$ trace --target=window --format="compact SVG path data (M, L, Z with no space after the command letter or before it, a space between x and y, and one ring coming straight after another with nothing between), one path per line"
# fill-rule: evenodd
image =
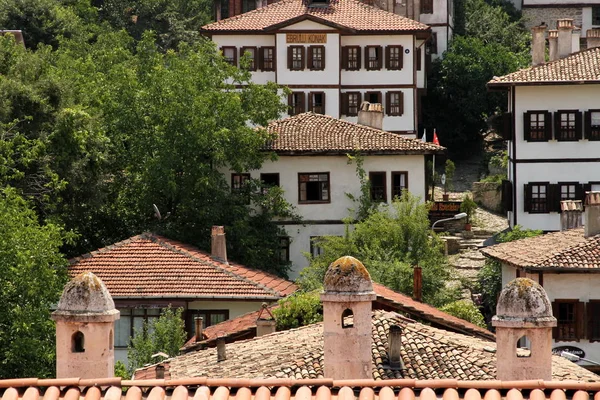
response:
M408 190L408 172L400 172L396 171L391 173L392 193L392 198L401 197L403 190Z
M310 239L310 253L313 258L317 257L323 254L324 252L323 248L321 247L321 243L324 237L320 236L311 236Z
M550 212L549 208L548 183L530 183L525 185L525 211L531 213L546 213Z
M120 348L126 348L130 343L131 338L137 333L142 331L144 321L149 321L160 316L161 308L119 308L121 318L115 321L115 347Z
M429 54L436 54L438 53L437 44L437 33L433 32L435 33L432 33L431 39L428 44Z
M188 337L194 337L196 330L195 318L199 317L203 318L203 329L209 326L215 325L221 322L225 321L229 319L229 310L225 309L218 310L187 310L185 314L185 321L186 329L188 333Z
M381 202L386 202L387 200L386 176L386 172L369 172L370 190L371 200Z
M292 92L288 97L288 104L289 110L288 112L290 116L300 114L305 112L305 92Z
M304 70L304 56L305 50L304 46L288 46L288 69L296 71Z
M557 320L557 327L553 328L553 338L557 341L579 341L584 335L583 330L584 308L584 303L581 302L575 299L557 299L552 302L553 315Z
M554 116L556 128L555 135L555 139L561 141L577 141L580 137L581 113L576 110L571 110L569 111L557 111Z
M416 67L417 71L421 71L422 67L422 51L420 47L416 49Z
M398 45L392 46L386 46L386 69L391 70L399 70L403 68L403 47Z
M259 66L262 71L275 71L275 47L261 47L259 55Z
M280 184L279 173L261 173L260 176L262 192L264 195L268 190L269 188L277 186Z
M330 194L329 172L323 173L298 173L299 197L299 203L329 203L330 199L329 192Z
M386 93L386 113L391 116L401 116L403 113L403 92L399 91L391 91Z
M288 237L279 237L279 261L281 264L285 264L289 263L290 259L289 255L290 253L290 238Z
M230 65L237 66L237 51L236 47L230 46L224 46L220 48L224 58L224 61L230 64Z
M593 7L592 8L592 25L600 25L600 6L595 6Z
M78 331L72 335L72 352L81 353L81 352L85 352L84 334L82 332Z
M600 300L590 300L587 304L585 308L587 320L587 336L590 342L600 341Z
M240 57L243 57L245 54L248 59L249 63L247 65L246 69L250 71L256 71L257 69L257 48L255 47L241 47L240 52Z
M359 109L361 101L361 92L347 92L342 94L342 114L349 116L357 116Z
M318 114L325 114L325 92L310 92L308 102L308 110Z
M232 191L239 191L244 188L244 186L250 179L250 174L246 173L241 174L239 173L232 173L231 176L231 185Z
M550 123L550 113L546 111L527 111L524 115L524 140L529 141L546 141L552 139L552 131Z
M361 51L359 46L346 46L342 48L342 68L349 70L360 70L361 66Z
M365 101L367 101L370 103L382 103L382 96L381 92L375 91L369 91L365 93Z
M560 191L560 200L576 200L578 196L578 188L579 184L577 183L559 183Z
M321 45L316 46L308 46L308 54L307 65L310 70L325 70L325 47Z
M590 110L585 113L586 124L586 136L585 138L591 141L600 141L600 110Z
M382 46L365 46L366 70L380 70L382 66Z
M421 14L433 14L433 0L421 0L421 11L420 9Z

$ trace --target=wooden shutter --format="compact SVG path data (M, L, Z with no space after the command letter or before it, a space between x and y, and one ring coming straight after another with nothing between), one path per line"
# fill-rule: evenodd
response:
M321 93L322 99L322 112L324 116L326 113L326 107L325 109L326 101L326 96L325 92L323 92Z
M264 54L265 48L261 47L259 47L258 50L258 67L262 72L264 69Z
M530 212L531 210L531 187L529 184L525 184L524 187L524 211L526 212Z
M398 92L399 113L398 115L403 115L404 111L404 92L400 91L401 92Z
M238 65L238 57L237 52L235 46L233 49L233 65L237 67Z
M342 63L341 68L347 70L348 70L349 54L349 50L347 46L343 46L342 49Z
M575 304L576 320L576 333L577 341L585 338L585 325L586 327L585 320L585 303L579 301Z
M308 46L307 53L307 67L308 69L313 70L313 51L315 46Z
M591 119L592 113L591 111L587 111L585 112L584 123L584 134L585 134L584 138L590 139L591 135Z
M513 131L512 126L513 128L512 119L512 112L507 112L503 114L502 119L502 136L503 140L513 140Z
M293 115L294 111L293 104L293 93L289 93L291 94L288 94L288 113L289 115Z
M391 70L391 46L386 46L385 49L385 68L389 70L390 68Z
M584 138L583 133L582 118L583 120L582 112L578 110L575 114L575 120L576 138L577 136L579 140Z
M320 69L324 70L326 66L325 62L326 60L326 55L325 46L321 46L317 46L321 48L321 62L322 68Z
M416 55L417 59L416 64L417 71L420 71L422 68L422 51L420 47L416 49Z
M546 199L547 201L547 210L550 212L556 212L560 211L560 185L556 184L549 184L547 187Z
M559 312L558 305L559 304L554 301L551 302L553 316L558 320L558 316ZM557 326L553 327L552 330L552 338L556 340L558 340L558 323Z
M391 115L391 92L387 91L385 97L385 111L387 115Z
M301 66L300 70L304 70L306 65L306 47L303 46L300 48L301 52Z
M312 112L313 110L313 96L314 96L313 92L309 92L308 97L308 106L307 111Z
M575 187L575 192L576 200L580 200L584 201L585 199L584 185L577 183Z
M293 62L293 53L291 45L290 47L289 45L287 49L288 63L288 69L291 70L292 70Z
M360 70L362 67L362 52L360 51L360 47L357 47L357 70Z
M398 70L400 70L403 68L403 64L404 52L403 46L398 46L399 50L398 63Z
M377 58L377 65L376 69L378 70L382 69L383 63L383 47L381 46L376 46L377 51L376 52L378 57Z
M348 110L349 106L348 95L347 93L341 93L340 95L341 103L340 101L341 106L341 110L340 114L343 115L348 115Z
M300 101L299 113L304 113L305 111L305 94L304 92L300 92L299 95L299 103Z
M586 331L589 342L596 342L596 338L594 334L593 323L593 317L598 303L590 301L586 306L585 319Z
M523 116L523 128L524 140L529 142L530 138L531 120L531 116L530 112L525 112Z
M513 211L513 203L512 198L513 200L512 182L508 180L503 180L502 183L502 204L504 211L508 212L509 211Z

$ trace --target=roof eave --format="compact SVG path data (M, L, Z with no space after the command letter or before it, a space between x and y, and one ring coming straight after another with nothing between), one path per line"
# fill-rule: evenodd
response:
M571 81L547 81L525 82L521 81L501 82L488 82L486 85L490 91L496 88L500 88L507 89L511 87L518 86L547 86L572 85L595 84L600 84L600 80L576 80Z
M274 152L280 156L334 156L345 155L357 151L356 149L350 150L351 149L328 150L279 150L265 149L264 151ZM441 154L445 153L445 148L438 150L379 150L375 151L363 150L357 150L364 155L418 155Z
M112 296L113 300L139 300L162 299L175 299L180 300L184 299L195 300L230 300L234 301L241 300L255 300L259 301L268 300L276 301L287 296L283 295L279 296L274 295L266 296L221 295L189 295L175 294L153 295L145 295L127 295L126 296L116 295Z

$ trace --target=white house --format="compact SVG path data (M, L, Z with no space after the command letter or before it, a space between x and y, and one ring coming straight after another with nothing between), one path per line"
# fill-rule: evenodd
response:
M490 90L508 90L508 113L505 122L505 137L508 141L508 181L504 187L504 198L510 226L521 225L527 228L555 231L560 229L560 200L582 200L585 190L600 190L600 50L592 40L588 39L589 49L570 54L570 34L567 29L563 36L559 30L557 47L560 59L528 68L500 77L496 77L487 84ZM543 28L540 28L540 47L534 48L534 55L544 56ZM550 52L557 51L551 47Z
M595 361L600 361L600 307L600 226L600 192L590 192L585 203L586 226L543 235L488 247L480 250L487 256L500 262L502 266L502 286L518 277L528 277L543 286L549 297L558 325L553 331L553 348L556 353L566 350L579 356ZM581 203L573 207L571 203L579 203L566 200L563 213L574 214L581 213ZM595 369L588 362L580 361L586 368ZM581 220L581 215L569 215L575 219Z
M364 101L383 104L386 116L383 127L386 131L414 136L418 126L419 100L425 89L425 41L431 37L431 30L427 25L354 0L282 0L261 8L204 26L201 31L217 44L228 62L239 66L240 57L246 53L251 60L249 68L255 83L275 82L292 90L287 100L290 116L309 111L356 122L360 104Z
M249 178L260 180L266 183L280 186L284 191L286 200L295 207L302 218L302 222L288 221L279 221L289 236L282 241L282 250L292 265L291 278L297 277L301 269L308 265L304 252L318 255L319 249L314 240L322 236L341 236L345 233L342 219L350 216L349 209L358 206L345 194L360 195L360 184L355 163L349 163L349 155L360 152L364 160L363 168L367 172L372 186L371 195L374 200L389 203L405 189L425 199L425 155L444 152L443 147L400 136L389 132L315 113L309 112L273 122L266 129L277 136L264 150L275 152L279 157L274 161L266 161L259 170L241 173L224 171L231 174L232 190ZM366 113L382 115L376 111L361 111L361 119Z

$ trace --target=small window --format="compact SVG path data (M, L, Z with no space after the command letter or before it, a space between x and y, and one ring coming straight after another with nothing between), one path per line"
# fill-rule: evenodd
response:
M268 187L279 186L280 182L279 173L261 173L260 176L261 183L263 187Z
M308 106L308 110L318 114L325 114L325 92L310 92L309 95Z
M382 46L365 46L366 70L380 70L382 66Z
M279 237L279 260L280 264L285 264L289 263L290 259L290 238L288 237Z
M391 70L401 70L403 67L403 47L398 45L392 46L386 46L386 69Z
M416 49L416 67L417 71L421 71L422 69L422 51L420 47Z
M580 137L580 124L581 112L574 110L572 111L557 111L555 114L555 118L556 130L555 135L556 140L561 141L577 141Z
M386 93L386 111L388 115L393 116L399 116L403 115L403 92L399 91L391 91Z
M290 116L297 115L305 112L305 92L292 92L288 98L288 104L289 110L288 112Z
M305 50L304 46L288 46L288 69L296 71L304 70L304 54Z
M395 171L391 173L392 191L392 198L398 198L402 196L402 191L408 189L408 172L403 172Z
M549 213L548 200L548 191L549 183L529 183L528 186L529 204L529 208L528 212L533 213Z
M342 67L346 70L360 70L361 66L361 51L359 46L346 46L342 48Z
M343 114L350 116L357 116L361 101L361 92L348 92L343 94L342 93L343 109Z
M583 332L584 304L576 299L557 299L552 304L553 312L554 316L557 320L557 326L553 330L553 338L557 341L578 341L583 338Z
M309 250L312 257L315 258L322 255L324 253L324 249L321 247L322 237L320 236L310 236L310 248Z
M240 56L242 57L246 55L247 58L249 63L247 64L246 69L250 71L256 71L257 69L257 48L255 47L241 47L240 52Z
M201 317L203 320L203 328L218 324L229 319L229 310L225 309L207 310L190 310L188 309L185 314L185 320L186 330L188 333L188 337L194 337L196 328L195 319L197 317Z
M578 196L578 188L579 184L577 183L559 183L560 191L560 200L576 200Z
M586 309L588 325L587 335L590 342L600 341L600 300L589 300L586 306Z
M351 309L345 309L342 314L341 318L342 328L344 329L348 328L352 328L354 326L353 322L353 313Z
M437 34L438 33L433 32L430 40L428 44L429 54L436 54L438 53Z
M308 58L307 63L310 70L325 70L325 46L319 45L317 46L308 46Z
M237 66L237 51L236 47L230 46L224 46L220 48L223 55L224 61L231 65L236 66Z
M260 69L263 71L275 71L275 47L260 47L260 55L259 59Z
M593 141L600 141L600 110L590 110L586 112L586 139Z
M377 103L381 104L382 102L382 96L381 92L375 91L369 91L365 93L365 101L367 101L370 103Z
M596 26L600 25L600 6L593 6L592 9L592 25Z
M433 0L421 0L421 14L433 14L434 10L433 4Z
M78 331L72 335L72 352L77 353L85 352L85 340L84 335L82 332Z
M231 176L231 185L232 191L239 191L243 189L245 185L250 179L250 174L244 173L243 174L237 173L232 173Z
M546 141L551 139L550 113L546 111L527 111L524 115L524 140L533 142L538 141Z
M387 202L386 172L369 172L370 190L371 200L378 202Z
M303 204L310 203L330 203L330 198L329 194L330 192L329 172L323 173L298 173L299 197L299 203Z

